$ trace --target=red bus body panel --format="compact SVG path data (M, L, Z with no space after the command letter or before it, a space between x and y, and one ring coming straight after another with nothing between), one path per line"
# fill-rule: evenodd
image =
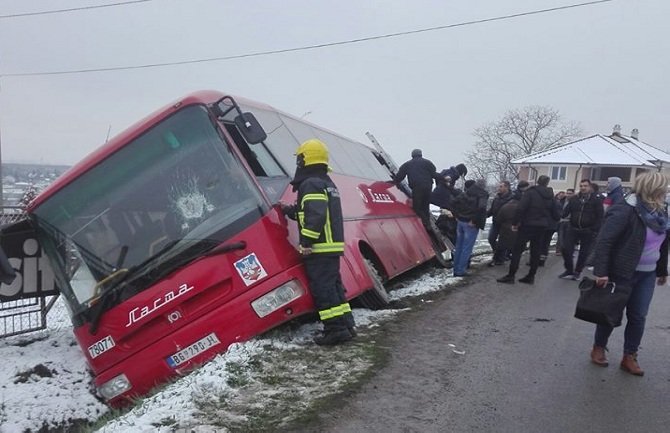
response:
M274 207L260 220L226 242L246 241L246 249L198 259L129 299L104 312L95 335L89 333L89 323L77 327L74 332L99 386L124 373L132 385L132 389L108 402L114 406L125 405L132 397L145 394L156 385L212 358L234 343L247 340L291 319L315 310L297 250L297 226ZM409 199L391 183L331 174L340 192L345 222L345 254L341 262L341 272L347 298L352 299L373 286L361 254L361 243L373 251L386 276L392 278L434 257L431 242L420 221L411 208ZM132 140L177 110L191 104L212 104L224 95L218 92L204 91L189 96L149 116L126 130L77 164L37 197L30 209L37 207L52 195ZM298 281L305 294L261 319L252 308L251 302L292 279ZM174 369L168 364L167 358L213 332L221 342ZM250 285L245 283L233 264L253 252L267 275ZM114 340L114 347L92 358L87 348L108 337ZM289 186L282 196L282 202L291 203L296 199ZM246 105L276 111L269 107L241 99Z

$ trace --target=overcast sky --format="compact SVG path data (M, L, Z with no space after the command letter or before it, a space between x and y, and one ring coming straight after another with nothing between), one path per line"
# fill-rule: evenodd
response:
M638 127L641 139L663 149L669 149L670 77L670 0L619 0L607 3L520 18L319 49L243 59L147 69L50 76L0 78L0 134L4 162L74 163L103 143L110 127L113 136L145 115L194 90L216 89L263 102L306 119L367 144L366 131L371 131L399 163L409 158L411 148L418 147L441 168L458 163L475 142L472 132L476 127L500 117L506 110L533 104L554 106L565 119L579 121L586 133L610 133L615 123L620 123L625 134ZM217 57L324 43L444 25L576 3L584 0L408 0L404 1L222 0L156 0L136 4L56 14L0 19L0 74L121 66ZM0 15L112 3L120 0L81 1L0 0Z

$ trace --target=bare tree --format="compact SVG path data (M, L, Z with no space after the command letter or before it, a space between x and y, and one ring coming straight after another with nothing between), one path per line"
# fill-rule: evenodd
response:
M474 149L466 154L467 167L478 177L499 180L509 180L518 179L519 169L510 162L515 159L535 153L540 152L565 143L580 136L582 132L579 123L563 121L557 109L545 106L530 106L519 109L508 110L500 120L488 123L477 129L473 133L477 139Z

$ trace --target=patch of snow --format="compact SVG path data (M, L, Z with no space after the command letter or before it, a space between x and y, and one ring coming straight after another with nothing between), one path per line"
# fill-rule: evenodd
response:
M389 299L393 301L408 297L412 297L441 290L447 286L455 284L462 281L462 277L454 277L450 276L450 271L445 269L439 271L432 275L426 274L412 281L408 286L392 290L389 295Z

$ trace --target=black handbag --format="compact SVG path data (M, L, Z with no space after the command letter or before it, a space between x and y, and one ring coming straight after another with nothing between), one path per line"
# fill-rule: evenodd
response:
M621 325L623 316L623 312L630 296L631 288L626 285L618 285L613 282L609 282L605 287L598 287L595 280L588 277L584 277L579 284L580 293L574 316L579 319L589 322L606 326L617 327Z

